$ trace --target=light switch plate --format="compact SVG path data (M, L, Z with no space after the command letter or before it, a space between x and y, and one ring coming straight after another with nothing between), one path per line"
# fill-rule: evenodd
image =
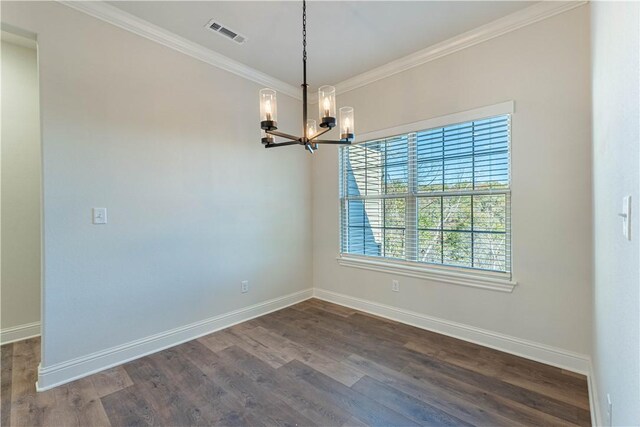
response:
M107 209L105 208L93 208L92 210L93 224L106 224L107 222Z

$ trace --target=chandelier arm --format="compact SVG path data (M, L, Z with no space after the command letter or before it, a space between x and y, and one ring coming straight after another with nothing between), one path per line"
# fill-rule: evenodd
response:
M301 138L296 136L285 133L275 130L266 130L265 132L272 135L277 136L291 140L297 142L295 143L299 143L301 142Z
M266 143L265 148L274 148L286 146L295 145L301 144L297 141L286 141L288 142L276 143L267 144Z
M324 128L313 135L308 137L308 139L310 142L314 142L316 141L312 141L316 138L331 130L331 128L327 127L328 128Z
M314 140L313 143L318 144L333 144L350 145L352 141L348 140Z
M262 93L261 89L261 116L264 120L261 121L261 128L267 135L271 135L287 139L288 141L276 143L269 137L263 137L261 142L264 144L265 148L274 148L283 146L298 145L304 145L307 150L312 153L318 148L318 144L350 145L353 140L353 133L343 134L349 138L337 140L320 140L316 139L332 129L336 124L335 117L330 116L329 113L325 114L326 117L322 117L321 130L309 136L309 127L307 126L308 108L307 60L307 55L306 0L303 0L302 25L303 82L301 86L303 90L303 107L302 136L300 137L278 131L275 120L272 121L270 117L271 108L270 99L266 99L264 107L266 113L263 115ZM335 88L329 87L331 99L333 106L332 110L335 116ZM271 89L262 89L271 92L272 102L275 102L275 92ZM351 109L351 116L346 118L353 120L353 114ZM348 133L349 127L346 128Z

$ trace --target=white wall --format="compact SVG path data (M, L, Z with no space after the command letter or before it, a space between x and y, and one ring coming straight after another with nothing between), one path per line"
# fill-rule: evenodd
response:
M40 64L44 193L44 260L43 368L260 302L311 287L310 164L304 149L266 150L259 143L258 85L54 2L2 2L2 22L38 34ZM283 96L279 98L282 128L292 127L299 120L300 102ZM91 207L108 207L108 225L91 225ZM249 279L251 292L240 294L240 281Z
M40 189L41 175L40 132L37 63L36 49L20 46L3 40L1 45L2 103L1 150L1 226L2 230L1 243L2 247L1 272L1 312L0 325L4 332L40 322L40 215L41 193Z
M354 106L356 113L356 129L359 134L512 100L517 110L512 119L512 198L513 278L520 284L510 294L399 276L401 292L391 293L392 275L341 266L336 262L339 246L337 149L322 147L313 163L314 263L314 287L528 340L585 355L590 351L592 258L589 9L583 6L339 96L338 104Z
M599 415L604 424L609 424L606 396L610 394L613 407L612 416L613 425L640 425L640 244L639 146L640 142L640 4L636 2L592 2L593 137L595 285L594 290L594 325L593 356L598 392ZM631 242L622 236L621 219L616 215L621 211L622 197L632 195Z

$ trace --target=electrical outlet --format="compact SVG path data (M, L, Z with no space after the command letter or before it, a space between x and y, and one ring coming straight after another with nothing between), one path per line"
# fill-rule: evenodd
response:
M247 293L249 290L249 284L248 280L245 280L241 282L241 293Z
M609 393L607 393L607 417L608 421L607 425L611 426L613 425L612 420L612 403L611 398Z
M397 292L399 292L399 284L398 280L393 280L392 283L392 291Z

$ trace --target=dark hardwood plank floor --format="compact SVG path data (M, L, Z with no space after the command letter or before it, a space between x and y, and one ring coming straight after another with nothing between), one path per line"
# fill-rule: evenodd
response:
M361 426L366 425L399 426L427 425L442 426L591 425L586 377L539 363L318 300L313 299L47 391L36 394L35 386L40 350L39 338L1 346L1 426L127 426L150 425L182 426L203 425L247 426Z

